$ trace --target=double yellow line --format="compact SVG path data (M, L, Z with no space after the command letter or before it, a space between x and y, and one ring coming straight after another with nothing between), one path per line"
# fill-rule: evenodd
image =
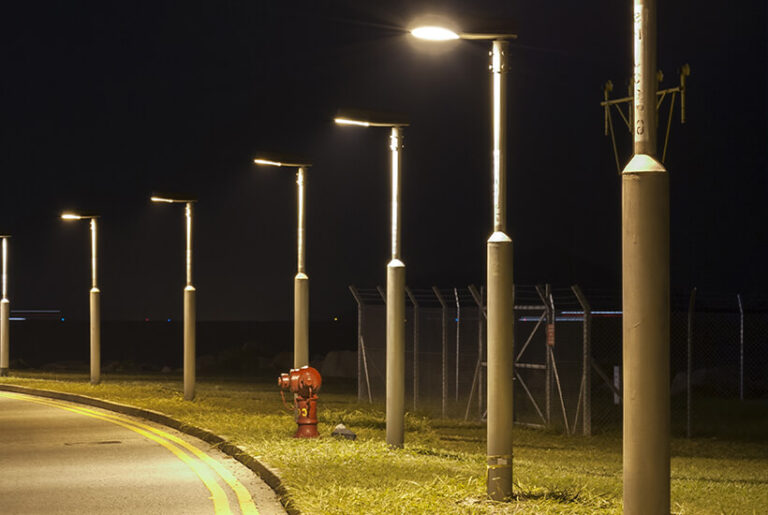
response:
M73 406L56 400L40 398L9 392L0 392L0 396L12 399L27 401L58 408L105 421L121 426L137 433L161 445L190 467L201 480L210 492L216 515L233 514L225 490L220 486L217 476L223 480L234 492L238 501L240 512L244 515L258 515L258 511L255 506L249 492L233 474L218 462L196 447L172 434L148 425L115 414L99 412L85 407Z

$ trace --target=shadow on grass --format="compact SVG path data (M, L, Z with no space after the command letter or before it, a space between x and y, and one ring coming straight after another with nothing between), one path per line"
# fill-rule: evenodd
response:
M513 495L512 500L520 502L543 501L552 501L560 503L574 503L579 502L580 498L581 492L576 492L556 490L545 490L541 489L527 490L523 488L517 487Z
M677 481L690 481L708 483L712 482L715 483L732 484L755 485L768 485L768 479L764 480L758 479L737 479L723 478L701 477L685 477L672 475L672 480Z
M431 456L460 461L464 461L468 458L464 455L462 455L439 449L427 448L416 447L409 449L411 453L426 456Z
M609 506L615 501L615 497L610 495L597 495L583 492L580 488L576 490L570 489L553 489L538 487L528 487L515 483L512 500L517 502L528 503L539 503L544 504L549 503L567 505L573 505L590 506L594 508L604 508Z

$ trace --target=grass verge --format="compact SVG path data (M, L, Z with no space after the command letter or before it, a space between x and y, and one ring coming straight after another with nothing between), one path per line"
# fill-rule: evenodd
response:
M4 383L81 394L160 411L185 422L211 430L248 450L251 454L280 471L291 504L304 513L435 513L621 513L621 433L602 434L588 439L514 427L516 499L509 503L495 503L485 497L485 426L453 419L440 420L419 412L406 413L406 444L403 450L390 450L384 443L384 406L358 403L354 396L330 382L320 394L319 413L321 439L297 440L290 438L296 427L291 414L283 409L277 387L272 384L206 379L199 380L196 401L184 402L178 377L105 375L102 385L90 386L85 375L27 372L0 379ZM768 441L723 441L715 439L672 440L672 509L674 513L763 513L768 503ZM359 436L355 442L328 437L334 425L342 421Z

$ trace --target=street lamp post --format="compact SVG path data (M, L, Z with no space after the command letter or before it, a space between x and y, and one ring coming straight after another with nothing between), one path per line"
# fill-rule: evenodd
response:
M341 114L334 119L337 124L370 127L390 127L391 225L391 254L387 269L386 313L386 442L390 447L403 448L404 440L405 391L405 265L400 258L401 239L400 234L401 219L400 214L400 192L402 149L402 136L403 128L410 125L401 119L396 119L386 116L376 115L376 121L356 114L349 116Z
M625 514L664 514L670 511L670 416L669 310L669 182L667 170L656 159L656 106L657 62L656 0L634 0L633 20L634 30L634 109L633 125L634 155L622 172L623 369L623 497Z
M297 185L297 272L294 279L294 368L298 369L309 364L309 279L305 269L306 248L305 243L305 171L312 164L302 162L300 163L279 161L261 158L255 158L254 163L260 165L295 168L297 169L296 181Z
M9 332L10 304L7 295L7 263L8 259L7 252L7 243L10 235L0 235L0 239L2 239L2 298L0 301L0 376L7 376L9 372L9 354L10 336Z
M185 261L186 277L186 284L184 288L183 299L183 387L185 400L193 400L195 396L195 390L196 372L195 368L196 348L196 290L192 283L192 205L198 200L187 197L182 198L168 195L153 195L150 201L168 203L185 203L186 235L186 257Z
M508 40L517 38L512 34L457 33L446 28L434 26L414 28L411 32L417 38L435 41L442 41L459 39L492 41L490 69L492 81L492 135L493 141L492 168L493 232L487 242L487 320L488 330L487 389L488 393L487 416L487 493L493 500L503 500L512 497L513 477L513 439L512 435L513 419L513 382L509 379L514 375L513 332L514 308L513 256L512 239L506 234L506 217L507 213L506 178L507 72Z
M89 220L91 239L91 278L90 301L90 382L95 385L100 383L101 362L100 351L100 290L97 284L97 223L98 215L90 214L79 214L70 212L66 212L61 215L62 219L67 221L76 220Z

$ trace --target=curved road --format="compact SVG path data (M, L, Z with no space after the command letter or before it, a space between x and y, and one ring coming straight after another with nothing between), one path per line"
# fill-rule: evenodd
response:
M273 491L251 471L235 460L212 448L209 444L169 428L138 419L72 403L0 391L0 514L185 514L267 514L285 513Z

